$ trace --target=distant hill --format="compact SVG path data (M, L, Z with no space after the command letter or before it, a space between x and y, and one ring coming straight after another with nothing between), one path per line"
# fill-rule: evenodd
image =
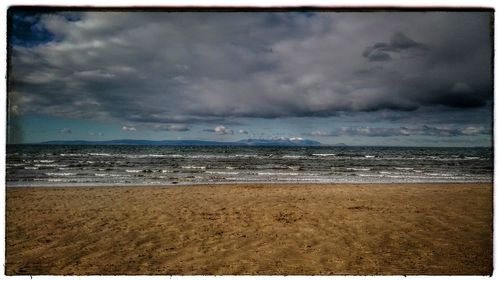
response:
M322 145L321 143L313 140L298 138L280 138L278 139L247 139L234 142L205 141L197 140L162 140L158 141L129 139L102 141L86 141L82 140L64 141L50 141L39 143L42 144L67 145L169 145L176 146L180 145L191 146L318 146Z
M321 143L317 141L299 138L281 138L279 139L252 139L240 140L238 143L247 145L252 146L318 146L322 145Z
M342 147L349 146L347 144L343 143L336 143L338 144L334 144L330 146L335 146Z
M40 143L42 144L49 144L72 145L193 145L204 146L227 145L234 145L234 142L223 142L211 141L189 140L162 140L158 141L146 140L124 139L122 140L96 141L86 141L82 140L66 141L50 141Z

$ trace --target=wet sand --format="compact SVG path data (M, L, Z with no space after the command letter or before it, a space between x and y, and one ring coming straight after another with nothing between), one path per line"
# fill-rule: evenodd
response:
M490 275L492 271L493 239L492 226L493 184L282 184L240 184L161 187L26 188L6 188L6 275L76 274L80 275L109 274L184 275L245 274L282 275L395 274L402 275L423 274L444 275L453 274Z

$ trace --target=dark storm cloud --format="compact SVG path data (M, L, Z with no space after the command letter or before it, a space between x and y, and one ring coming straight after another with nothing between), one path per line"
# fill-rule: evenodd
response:
M424 44L418 43L413 40L404 34L400 32L396 32L392 37L390 41L390 46L396 50L399 51L403 50L418 49L427 49L427 48Z
M491 134L491 131L483 127L477 127L471 126L459 128L441 128L424 125L423 126L411 128L406 127L392 128L368 127L344 127L331 132L315 131L303 135L314 137L348 136L379 137L406 136L427 136L442 137L465 136L474 136Z
M460 126L475 126L478 124L488 127L492 127L493 117L491 112L492 104L490 103L482 107L472 108L465 110L461 108L449 108L444 106L422 107L415 111L408 112L400 111L383 110L375 112L344 112L341 116L342 120L359 123L374 122L380 122L391 123L398 122L402 124L411 124L415 126L426 124L434 126L437 124L446 125L460 124Z
M10 107L20 114L37 113L66 117L138 123L167 124L186 124L197 123L228 124L226 120L242 117L271 118L285 117L336 116L341 112L414 111L424 107L439 113L443 107L464 109L485 107L492 99L490 14L485 12L366 13L162 13L90 12L86 13L36 15L34 19L22 14L14 14L24 27L12 31L12 58L10 72Z
M395 53L408 52L406 53L424 51L429 48L423 44L416 42L402 33L396 32L392 37L389 43L380 42L376 43L372 46L367 47L362 55L370 61L388 61L392 59L390 53Z
M385 52L378 50L371 50L368 52L364 52L364 54L363 55L369 59L371 61L388 61L392 59L392 57L386 52Z

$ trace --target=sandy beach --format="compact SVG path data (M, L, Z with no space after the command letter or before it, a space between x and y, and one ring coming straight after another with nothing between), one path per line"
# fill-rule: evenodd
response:
M455 274L488 275L492 273L493 238L492 227L493 187L491 183L479 184L255 184L154 187L9 188L6 192L6 275L76 274L81 275L106 274L187 275L255 274L264 275L351 275L396 274L400 275L425 274L442 275Z

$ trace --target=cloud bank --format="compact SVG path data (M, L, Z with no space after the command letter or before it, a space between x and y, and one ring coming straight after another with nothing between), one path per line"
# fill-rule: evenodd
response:
M441 137L446 136L450 137L455 136L469 136L486 135L491 134L491 130L481 127L474 127L472 126L460 128L443 128L424 125L420 127L411 128L405 127L393 128L371 127L344 127L330 132L318 131L313 131L309 133L305 133L304 135L315 137L328 137L349 136L378 137L407 136L437 136Z
M14 29L9 40L12 46L10 76L10 108L19 114L40 113L54 116L137 123L158 124L157 130L186 131L189 124L202 122L219 123L227 118L259 118L335 116L340 112L366 112L386 110L397 112L409 112L423 108L438 112L453 108L461 110L484 107L492 102L490 12L384 12L362 13L347 12L315 13L188 13L98 12L36 14L14 12L20 28ZM225 129L216 130L217 134L230 134ZM133 131L133 127L123 126L123 131Z
M218 126L214 128L214 132L217 134L223 135L230 134L232 135L233 134L233 130L231 129L229 129L223 126Z

